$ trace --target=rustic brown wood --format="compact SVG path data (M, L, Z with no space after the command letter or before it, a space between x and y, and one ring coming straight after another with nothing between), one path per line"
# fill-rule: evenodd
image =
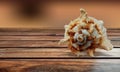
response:
M0 60L0 72L119 72L120 68L120 59L115 60L111 59L99 59L101 60L93 59L43 59L35 60L31 59L33 60Z
M42 32L57 32L57 33L65 30L63 29L47 29L33 28L0 28L0 31L3 32L39 32L37 31ZM107 31L110 32L120 32L120 28L107 28Z
M72 54L70 50L66 48L3 48L5 49L0 49L0 58L71 58L76 57L74 58L78 57L76 56L73 54ZM96 50L95 57L100 58L107 58L111 57L116 58L120 58L120 48L114 48L113 50L109 51L102 50L98 49ZM86 55L80 57L84 58L89 57L85 54Z
M44 36L49 35L54 36L58 35L62 35L63 37L64 31L63 29L6 29L8 28L4 29L5 28L1 29L0 30L0 35L4 35L2 36L9 35L39 35L37 36L41 35ZM113 36L120 36L120 29L108 29L107 33L108 31L108 35Z
M6 41L8 40L2 40L4 41L0 41L0 47L65 47L65 45L60 46L62 45L58 45L58 41L46 41L36 40L32 41L34 40L29 41L31 40L20 40L22 41L18 40L12 40Z
M1 40L0 43L0 47L57 47L55 48L63 47L67 47L67 45L60 45L58 44L59 40L52 40L54 41L50 40ZM119 40L115 40L115 42L113 39L112 43L114 46L115 47L120 47L120 41Z
M36 35L38 36L31 35L27 36L27 35L22 36L24 35L21 36L19 35L17 36L0 36L0 40L53 40L51 41L55 40L59 40L65 37L62 36L40 36ZM109 36L108 38L112 40L120 40L119 36Z
M54 41L55 40L59 40L63 38L63 36L0 36L0 40L50 40ZM117 39L119 38L115 38L113 39ZM111 39L113 38L112 36Z
M20 36L18 35L23 36L32 36L30 35L35 36L63 36L64 32L65 31L61 31L61 34L60 32L56 33L46 32L48 33L35 32L0 32L0 36ZM120 36L120 32L116 33L113 32L112 34L111 32L107 34L110 36Z
M0 72L119 72L120 70L120 29L108 29L108 36L115 48L114 49L110 51L100 50L96 50L95 57L82 56L78 57L71 53L69 49L68 49L66 45L58 45L58 41L63 38L64 30L59 30L51 29L47 30L41 29L0 29Z
M0 36L0 40L58 40L63 38L63 36Z

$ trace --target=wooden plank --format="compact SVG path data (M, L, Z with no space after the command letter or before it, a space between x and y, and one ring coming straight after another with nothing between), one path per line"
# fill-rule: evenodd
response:
M53 59L55 60L51 59L43 59L35 60L31 59L33 60L0 60L0 72L119 72L120 68L120 59L114 60L116 59L99 59L101 60L95 59Z
M43 28L45 29L35 28L0 28L0 31L3 32L52 32L50 31L55 32L59 32L60 30L60 32L65 30L63 29L47 29ZM107 28L107 31L110 32L119 32L120 30L120 28Z
M65 45L58 45L59 40L0 40L0 47L58 47L56 48L64 47L68 47ZM120 47L120 41L118 40L117 42L116 40L114 41L115 40L111 41L115 48L116 47Z
M42 36L40 35L45 36L47 35L49 36L53 35L51 36L62 35L63 37L63 31L62 33L60 32L56 33L58 32L54 33L53 31L53 33L49 32L0 32L1 37L2 36L9 35L7 36L12 35L12 36L17 35L21 35L19 36L24 35L22 36L26 35L30 36L28 35L35 35Z
M71 51L67 48L2 48L4 49L0 49L0 58L78 58L82 57L83 58L87 58L85 57L89 58L86 53L85 55L84 53L84 56L82 56L78 57L71 53ZM97 49L95 54L95 58L112 58L110 57L115 58L120 58L120 48L114 48L114 49L110 51L100 50L102 49Z
M58 45L58 41L48 41L36 40L32 41L34 40L20 40L22 41L18 40L2 40L4 41L0 41L0 47L30 47L28 48L33 47L65 47L65 45L60 46L62 45Z
M63 38L63 36L0 36L0 40L59 40ZM120 37L116 36L109 36L108 38L112 40L120 40Z
M59 40L63 38L63 36L0 36L0 40ZM114 39L117 39L118 40L118 38L117 37L116 38L114 37ZM112 38L113 38L113 37ZM119 40L120 40L120 39Z
M14 36L15 35L24 35L22 36L29 35L33 35L42 36L40 35L45 36L45 35L52 36L63 36L64 32L65 31L59 32L60 31L56 32L58 31L54 32L0 32L0 36L5 36L6 35L10 36L10 35ZM114 33L116 32L108 32L108 35L111 36L120 36L120 32Z
M21 29L17 28L19 29L0 29L0 35L53 35L51 36L59 35L63 35L64 34L64 30L62 29ZM107 33L108 31L108 35L113 36L120 36L120 29L108 29Z
M34 32L35 31L35 32L42 31L42 32L50 32L50 31L55 31L56 32L56 31L63 31L63 29L46 29L44 28L44 29L40 29L40 28L0 28L0 30L1 32ZM117 30L119 30L118 28ZM113 29L116 30L116 29ZM55 31L55 30L57 30ZM111 29L110 30L111 30Z
M120 32L120 28L114 28L112 29L107 29L107 32L111 32L118 33Z

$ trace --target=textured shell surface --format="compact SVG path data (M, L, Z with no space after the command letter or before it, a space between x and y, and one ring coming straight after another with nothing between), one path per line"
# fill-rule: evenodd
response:
M80 10L81 14L78 18L72 21L67 25L64 26L65 30L64 37L64 39L61 39L59 43L62 44L62 43L66 43L68 46L68 48L70 48L72 52L73 53L79 56L80 56L82 52L87 52L89 56L94 56L95 49L98 48L106 50L110 50L114 47L113 46L110 41L107 37L106 28L104 26L104 22L102 20L98 20L93 17L88 16L86 11L85 10L81 8Z

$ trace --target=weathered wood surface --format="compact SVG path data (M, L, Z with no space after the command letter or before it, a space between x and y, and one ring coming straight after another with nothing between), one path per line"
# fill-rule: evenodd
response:
M54 36L30 36L32 35L26 36L28 35L22 36L1 36L0 34L0 40L59 40L63 38L63 36L56 36L58 35ZM107 37L112 40L120 40L120 37L119 39L120 34L119 36L111 36Z
M120 70L120 59L115 60L111 59L102 59L98 60L94 59L45 59L47 60L43 59L37 60L31 59L33 60L28 59L30 60L24 60L26 59L22 60L23 59L19 60L14 59L12 60L1 60L0 63L1 64L0 67L0 72L119 72Z
M100 50L96 50L95 57L89 57L85 55L85 56L78 57L71 53L69 49L68 49L66 45L58 45L58 41L63 38L64 30L46 30L40 29L42 30L36 29L0 29L0 72L119 72L120 70L120 29L108 29L108 34L109 38L114 46L114 49L110 51Z
M6 34L6 36L13 35L11 36L16 35L20 35L20 36L24 35L22 36L30 35L37 36L35 35L42 36L54 36L58 35L59 37L59 35L63 36L64 32L64 30L62 29L45 29L47 30L41 29L18 29L20 28L14 29L8 29L4 28L6 29L2 28L4 29L0 29L0 37L1 35L5 36ZM120 36L120 29L109 29L107 30L108 34L108 35L113 36Z
M36 47L54 47L58 48L63 47L68 47L65 45L59 45L58 43L59 41L58 40L54 41L55 40L51 41L50 40L46 41L42 40L43 41L39 40L1 40L0 43L0 48L7 47L11 47L9 48L14 47L33 47L31 48ZM115 47L119 47L120 45L120 41L112 41L112 43L114 46Z
M63 38L64 30L51 30L53 29L49 30L45 30L41 29L43 30L33 29L0 29L0 47L67 47L64 45L58 45L58 41ZM108 29L109 40L110 38L112 42L112 43L114 46L115 47L119 47L120 43L119 40L120 42L120 30L114 29L112 30Z
M80 58L71 53L69 49L65 48L3 48L5 49L0 49L0 58L25 58L23 57L28 58ZM94 59L95 58L101 58L99 59L106 58L112 58L110 57L115 58L120 58L120 49L116 48L110 51L108 51L97 49L96 51ZM87 57L85 53L85 56L80 56L83 58L84 57L85 58L89 58L88 55Z

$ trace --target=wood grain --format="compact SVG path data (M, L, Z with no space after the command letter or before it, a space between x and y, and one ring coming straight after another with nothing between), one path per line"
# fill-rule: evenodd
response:
M0 58L81 58L79 57L78 57L73 54L72 54L70 50L66 48L3 48L5 49L0 49ZM120 48L114 48L113 50L109 51L108 51L97 49L95 54L95 58L110 58L111 57L116 58L120 58L120 54L119 51L120 53ZM86 55L80 57L84 58L88 58L89 57L85 54Z
M115 60L111 59L99 59L101 60L93 59L40 59L36 60L32 59L33 60L0 60L0 72L113 72L113 71L115 72L119 72L120 66L120 59Z
M47 35L49 36L46 35L44 36L39 35L41 36L36 35L38 36L34 35L30 35L29 36L27 35L26 35L22 36L24 35L13 36L9 35L11 36L5 36L7 35L3 36L0 36L0 40L50 40L54 41L55 40L59 40L65 37L63 36L56 36L58 35L52 36ZM120 40L119 36L108 36L109 39L114 40Z
M48 31L48 33L34 32L0 32L0 36L63 36L64 32L62 30L61 34L60 32L56 33L49 33ZM120 36L120 32L116 33L108 33L109 36L115 36L119 37Z
M96 50L95 57L89 57L86 55L78 57L71 53L69 49L68 49L66 45L58 45L58 41L63 38L63 36L64 30L58 30L50 29L52 30L34 29L0 29L0 72L119 72L120 70L120 29L108 29L108 36L114 46L113 50L109 51L101 50Z
M48 40L43 41L45 40L1 40L0 43L0 48L3 47L11 47L9 48L14 47L33 47L31 48L36 47L52 47L50 48L54 47L58 48L63 47L68 47L65 45L60 45L58 44L59 40L52 40L54 41L50 40L46 41ZM116 41L112 41L112 43L114 46L115 47L120 47L120 41L118 40L119 41L114 40Z
M11 29L7 28L3 28L3 30L1 27L0 32L0 37L1 35L5 36L6 35L7 36L12 35L12 36L16 35L20 35L21 37L21 35L25 36L29 35L27 36L31 35L35 35L34 36L36 35L41 36L55 36L59 35L63 36L64 32L64 30L62 29L26 29L22 28L24 29L14 28L9 28ZM108 31L108 35L113 36L120 36L120 29L108 29L107 33Z

